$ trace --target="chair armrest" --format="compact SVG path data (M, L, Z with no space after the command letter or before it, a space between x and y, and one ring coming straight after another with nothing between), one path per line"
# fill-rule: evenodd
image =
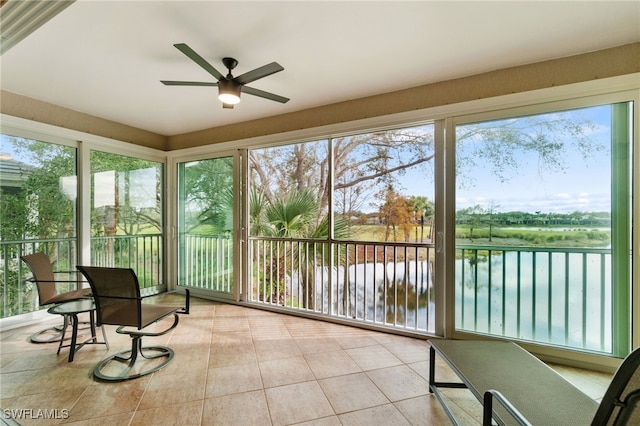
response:
M190 312L190 290L188 289L184 289L185 293L185 305L181 309L176 312L186 314L188 315ZM174 290L170 292L168 293L174 293L180 291L178 290Z
M31 277L26 279L26 281L32 282L51 283L88 283L87 281L81 280L37 280L33 277Z
M141 301L145 298L141 297L136 297L116 296L99 296L100 299L108 299L127 300L134 300Z
M189 314L190 312L190 290L188 289L184 289L185 295L185 305L176 312L184 314ZM159 296L156 294L152 294L150 295L142 296L141 299L142 299ZM174 291L167 292L167 294L176 293L177 293L181 290L172 290Z
M484 392L483 417L483 426L492 426L493 406L493 399L494 397L521 426L532 426L530 422L513 406L509 400L496 390L491 389Z
M100 296L100 298L108 299L131 300L137 300L141 302L147 298L158 296L153 294L145 296L137 297L113 296ZM182 313L189 314L190 302L190 291L187 289L185 289L185 306L181 308L177 308L177 313ZM173 291L169 293L173 293Z
M172 324L163 330L151 332L152 331L143 331L145 327L141 329L135 330L131 329L133 326L125 326L127 325L119 326L115 331L120 334L127 334L132 336L136 336L140 337L144 336L151 337L156 337L161 336L167 333L172 330L178 325L179 319L177 309L158 319L159 320L173 314L174 319Z

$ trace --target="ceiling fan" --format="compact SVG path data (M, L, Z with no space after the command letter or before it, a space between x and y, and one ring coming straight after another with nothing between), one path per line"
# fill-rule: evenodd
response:
M222 59L223 64L228 70L228 74L225 76L187 45L183 43L173 45L179 50L214 77L218 82L171 81L167 80L161 80L162 84L176 86L217 86L219 91L219 98L223 103L223 108L228 108L232 109L234 105L240 102L240 92L249 94L282 103L289 102L288 98L247 86L245 85L259 79L284 70L282 66L275 62L260 67L236 77L233 77L231 73L238 63L237 59L226 57Z

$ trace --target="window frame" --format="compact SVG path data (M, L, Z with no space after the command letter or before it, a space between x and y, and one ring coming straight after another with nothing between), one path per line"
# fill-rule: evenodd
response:
M454 243L445 245L444 254L449 260L446 267L445 290L446 298L445 337L457 339L478 339L479 335L455 330L455 271L454 266L455 250L455 130L458 125L504 119L523 116L548 113L590 107L628 102L633 102L631 146L632 150L630 162L631 172L631 194L637 193L640 188L640 183L638 170L640 166L640 151L637 147L639 139L639 120L637 111L639 106L640 90L626 90L580 97L568 97L564 99L516 106L508 108L489 110L476 113L453 116L447 119L446 157L447 169L445 173L447 203L444 224L445 241ZM630 222L632 243L631 248L632 255L630 272L631 274L629 294L630 324L631 329L629 345L630 349L640 345L640 315L633 316L633 312L640 312L640 284L637 279L640 274L640 233L637 225L640 221L640 197L635 197L632 201ZM613 369L617 364L616 357L590 353L585 353L575 350L527 342L518 342L526 349L548 360L563 359L571 359L573 364L593 367L601 364Z
M533 111L551 103L575 105L585 98L592 100L600 98L603 103L612 103L615 99L634 100L636 110L633 115L633 140L636 147L640 138L638 110L640 106L640 73L596 79L566 85L556 86L506 95L395 113L383 116L326 125L299 130L174 150L168 152L52 125L0 113L0 131L47 141L78 145L78 166L79 196L84 200L79 206L78 248L82 256L89 244L88 197L89 174L88 153L91 148L165 162L165 195L165 276L170 290L175 289L174 274L176 259L171 255L176 252L173 247L174 218L170 200L176 184L171 164L175 157L203 154L209 155L222 151L290 144L294 141L316 140L328 135L367 131L377 128L403 126L428 121L436 122L436 148L444 153L435 163L437 246L445 255L436 259L444 259L448 248L445 242L453 230L446 224L452 220L450 204L453 200L446 192L454 185L447 177L453 165L449 154L454 120L459 121L470 115L494 117L520 110ZM634 314L640 310L640 225L640 197L632 199L632 220L635 225L632 232L632 281L633 291L631 303L632 319L632 346L640 346L640 315ZM439 310L436 320L436 334L452 338L451 327L453 317L449 280L452 275L449 264L437 265L437 284L442 290L438 292ZM614 369L620 361L615 359L587 355L572 351L551 350L544 347L530 347L533 352L547 359L593 368ZM635 192L640 188L640 149L634 149L632 167L633 171L632 182ZM0 325L10 327L33 318L10 318L0 320ZM89 259L79 259L85 263Z

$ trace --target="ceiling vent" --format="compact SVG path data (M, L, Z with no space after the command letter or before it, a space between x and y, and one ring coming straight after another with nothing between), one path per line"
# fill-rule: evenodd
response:
M25 0L2 0L0 4L0 55L3 54L30 34L74 2L76 0L23 1Z

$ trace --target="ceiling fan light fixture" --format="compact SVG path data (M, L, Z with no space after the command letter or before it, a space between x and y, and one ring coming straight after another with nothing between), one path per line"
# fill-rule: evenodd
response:
M227 80L221 80L218 82L219 94L219 100L225 104L234 105L240 103L240 98L241 86L233 81Z
M240 103L240 95L242 91L251 95L282 103L287 103L290 99L245 85L249 83L284 70L282 66L275 62L260 67L233 78L232 71L237 65L238 61L233 58L227 57L223 58L222 62L228 70L226 77L221 73L212 65L187 45L183 43L176 43L174 46L203 69L216 79L217 83L207 82L160 80L161 83L168 86L218 86L219 92L219 99L223 104L223 108L232 109L234 105ZM0 0L4 2L7 0Z

